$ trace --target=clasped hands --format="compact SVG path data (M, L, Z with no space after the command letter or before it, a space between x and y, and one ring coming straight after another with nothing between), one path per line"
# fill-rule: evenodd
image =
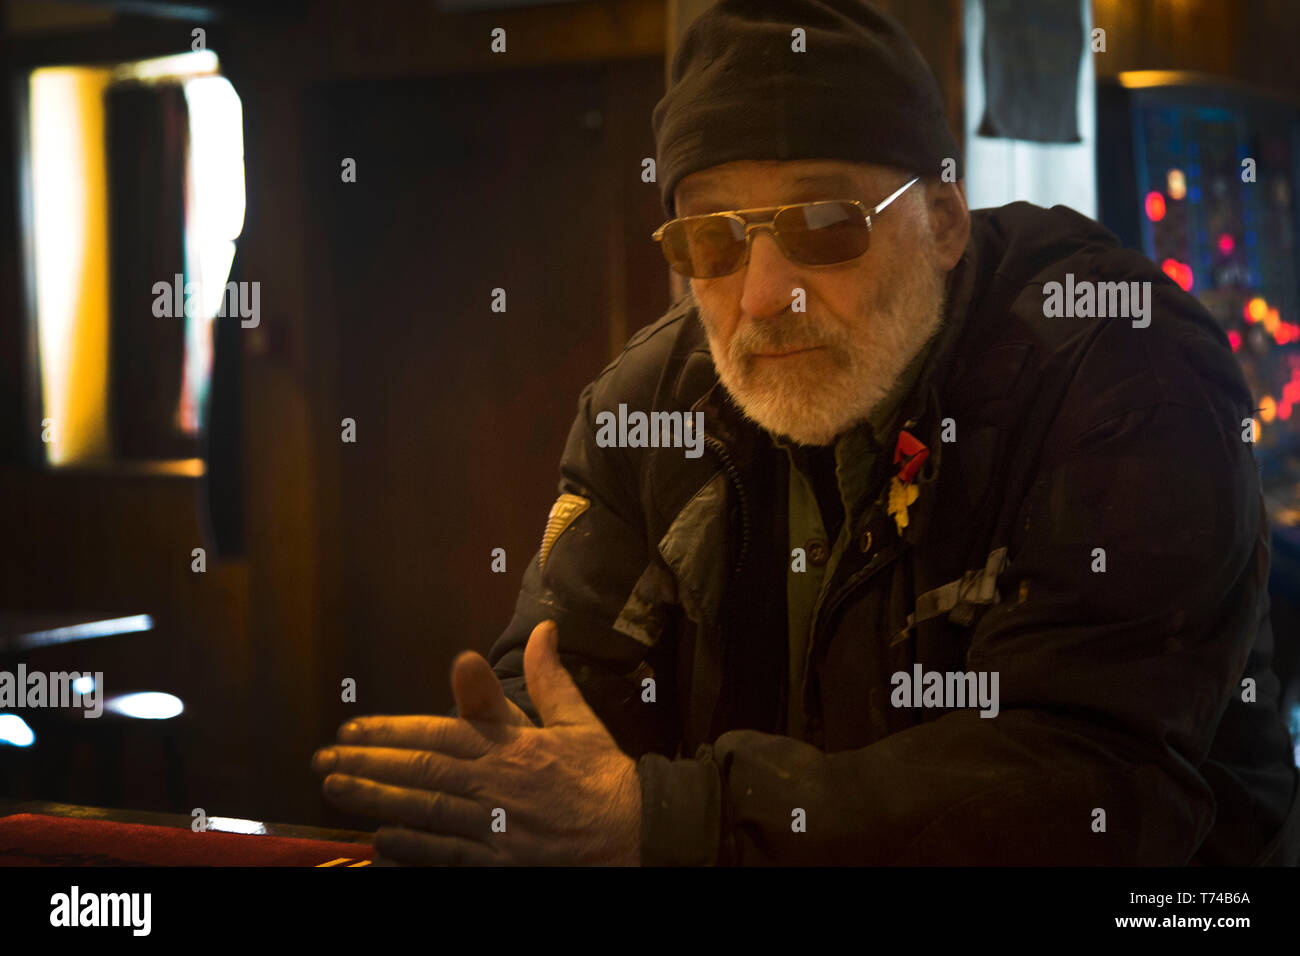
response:
M336 745L315 752L313 768L324 776L325 799L345 810L385 821L373 842L382 861L431 865L638 865L640 860L641 795L635 762L620 750L559 661L556 623L545 620L532 631L524 653L524 680L543 727L537 727L506 695L486 659L472 651L461 652L452 663L451 680L459 718L421 715L356 717L340 728Z

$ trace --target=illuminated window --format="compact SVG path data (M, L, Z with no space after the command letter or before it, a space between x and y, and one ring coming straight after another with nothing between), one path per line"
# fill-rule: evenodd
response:
M206 411L213 356L213 317L233 314L225 294L245 208L241 101L209 50L109 67L72 66L37 69L29 76L30 270L35 308L42 405L42 439L49 464L68 465L127 459L183 459L189 474L201 473L197 441ZM174 295L158 296L160 284L176 290Z

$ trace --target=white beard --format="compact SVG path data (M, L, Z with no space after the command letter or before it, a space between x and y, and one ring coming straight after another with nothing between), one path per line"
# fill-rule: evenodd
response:
M945 274L931 261L903 275L890 301L880 308L859 308L859 326L851 333L840 325L814 321L809 313L787 313L783 318L738 324L725 351L720 349L714 334L715 325L701 305L699 311L721 381L747 417L766 430L804 445L827 446L855 425L868 419L881 405L905 368L941 328L945 307ZM821 345L824 351L777 359L756 359L753 354Z

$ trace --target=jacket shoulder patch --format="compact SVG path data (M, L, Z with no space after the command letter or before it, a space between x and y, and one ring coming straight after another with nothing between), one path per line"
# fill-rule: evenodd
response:
M559 497L550 510L542 540L539 557L539 570L544 569L544 565L555 542L573 521L590 507L590 499L568 493L564 493Z

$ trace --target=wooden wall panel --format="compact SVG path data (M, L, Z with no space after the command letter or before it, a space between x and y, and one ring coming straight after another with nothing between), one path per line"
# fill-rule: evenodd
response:
M1300 96L1300 63L1296 56L1296 39L1300 34L1300 4L1285 0L1094 0L1094 25L1106 29L1107 52L1094 55L1099 80L1125 71L1158 69L1200 71Z

